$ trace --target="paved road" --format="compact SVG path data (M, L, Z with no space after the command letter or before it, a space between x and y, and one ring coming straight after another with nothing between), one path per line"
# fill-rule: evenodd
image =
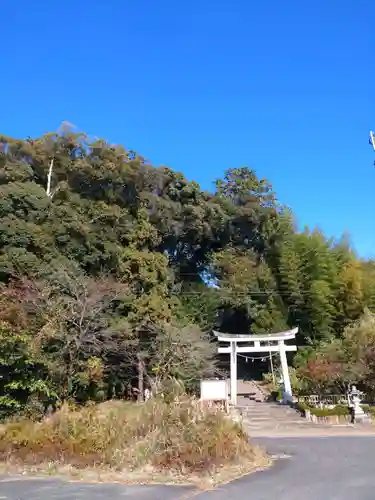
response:
M264 439L260 441L272 453L289 457L279 459L271 469L237 480L224 488L204 495L202 500L227 500L231 498L250 500L345 500L351 499L360 500L375 500L375 437L352 437L281 438Z
M126 500L130 499L139 500L176 500L188 494L194 491L190 488L168 486L127 486L119 484L87 484L66 482L52 479L37 479L27 480L23 478L7 478L3 477L0 481L0 500L77 500Z
M214 491L196 494L191 488L152 486L134 486L70 483L53 480L30 480L2 477L0 481L0 499L13 500L120 500L130 498L137 500L176 500L193 498L197 500L227 500L232 497L241 500L347 500L353 498L357 500L375 500L375 437L363 437L351 436L347 437L282 438L260 439L259 443L267 447L270 453L283 457L276 461L272 468L240 479Z

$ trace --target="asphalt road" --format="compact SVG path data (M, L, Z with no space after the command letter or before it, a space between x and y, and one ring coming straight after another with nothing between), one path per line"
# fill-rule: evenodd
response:
M197 500L227 500L231 498L250 500L345 500L351 499L362 500L375 500L375 437L364 437L352 436L348 437L281 438L259 439L259 443L267 448L270 453L279 457L272 468L240 479L220 488L207 492L198 493L189 488L160 486L126 486L118 484L92 484L72 483L49 479L43 480L7 477L0 478L0 499L15 500L118 500L131 498L137 500L179 500L193 498Z

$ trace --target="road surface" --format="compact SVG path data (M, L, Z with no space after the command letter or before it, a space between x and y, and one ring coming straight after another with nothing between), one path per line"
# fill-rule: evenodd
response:
M2 476L0 480L0 500L120 500L124 499L145 500L187 500L191 498L195 500L227 500L231 498L250 500L346 500L350 499L363 500L375 500L375 436L364 437L352 436L349 437L277 438L259 439L259 443L267 448L270 453L278 457L270 469L247 476L215 490L199 493L190 488L167 486L128 486L117 484L87 484L66 482L55 479L31 479Z

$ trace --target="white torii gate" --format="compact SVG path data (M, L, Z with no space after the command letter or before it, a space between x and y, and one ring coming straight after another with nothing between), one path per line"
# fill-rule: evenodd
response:
M214 332L219 342L224 342L230 345L223 347L218 347L218 354L225 353L230 354L230 393L232 406L237 404L237 353L266 353L279 352L281 364L284 388L283 395L283 402L286 404L292 401L292 391L286 354L287 351L297 351L297 345L289 345L285 344L286 340L294 339L298 331L298 327L288 331L272 334L246 335L226 334L218 332Z

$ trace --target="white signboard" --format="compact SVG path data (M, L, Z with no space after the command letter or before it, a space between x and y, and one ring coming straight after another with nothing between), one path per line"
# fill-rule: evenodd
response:
M227 400L228 396L227 380L201 380L201 385L200 389L201 395L201 400L206 401L212 401Z

